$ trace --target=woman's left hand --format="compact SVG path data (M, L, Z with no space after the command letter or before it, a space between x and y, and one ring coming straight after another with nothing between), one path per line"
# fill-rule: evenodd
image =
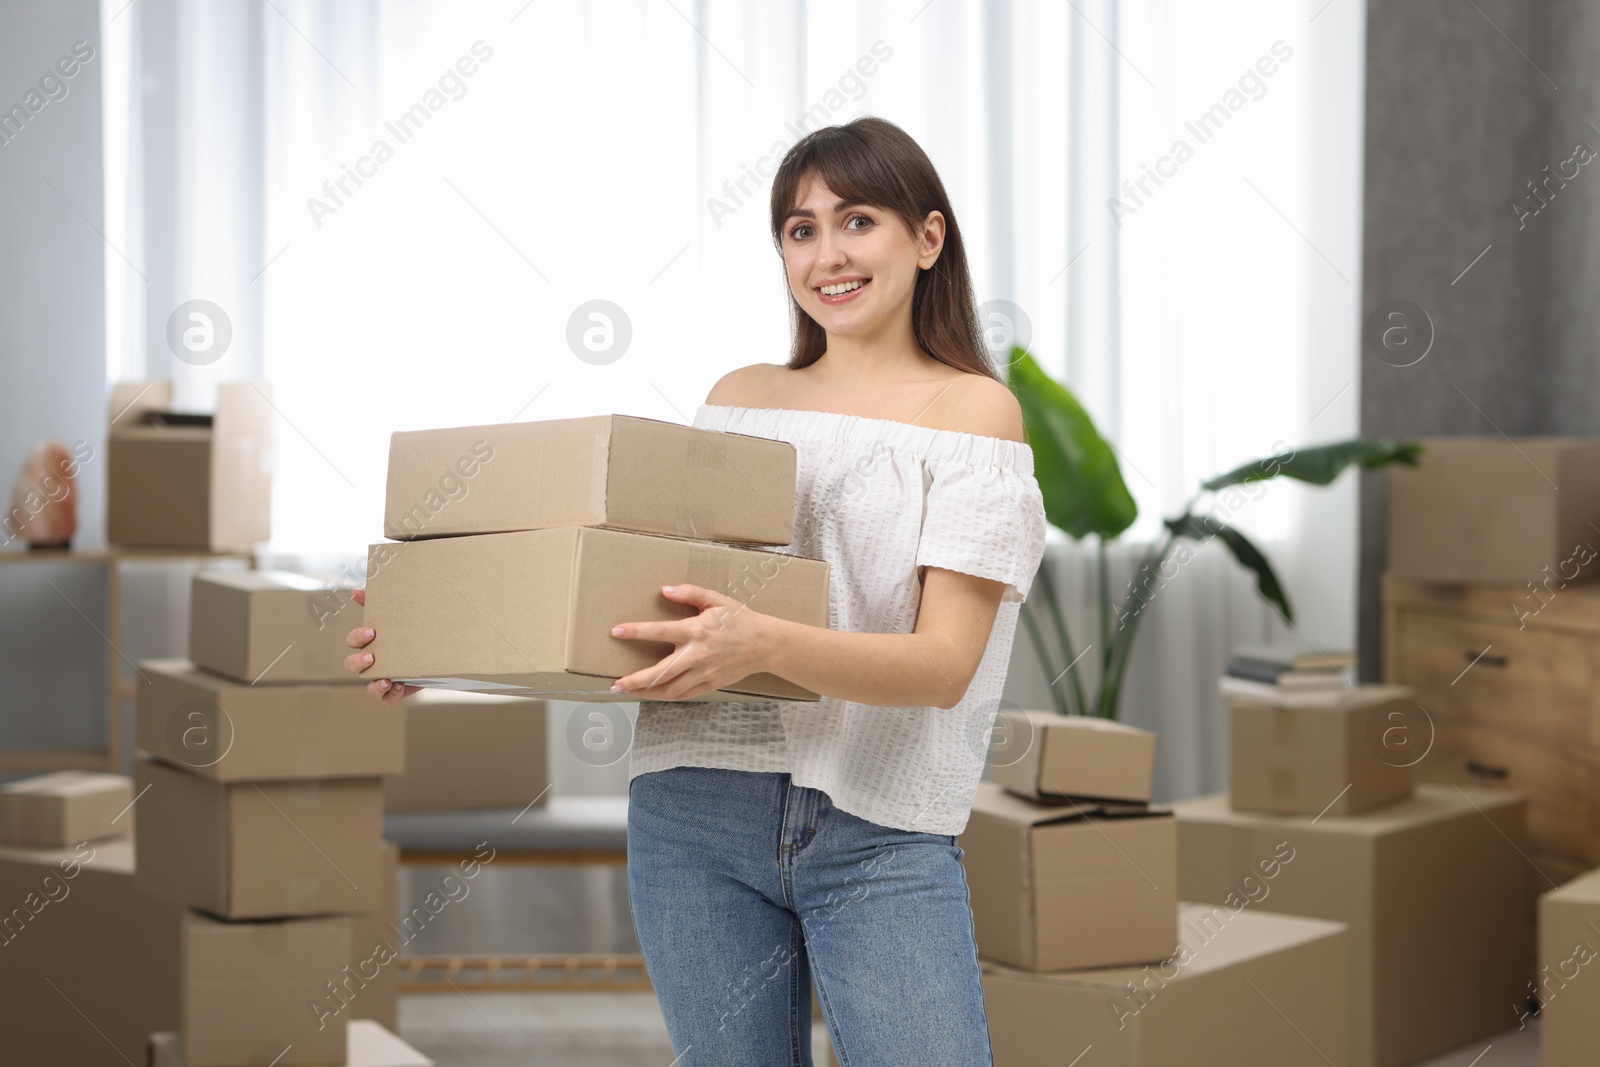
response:
M699 586L685 584L663 588L664 597L699 608L698 615L678 620L622 623L612 630L612 636L627 640L667 641L675 646L674 652L654 666L620 677L611 691L624 691L641 700L671 701L689 699L718 689L764 669L762 665L770 619L731 597Z

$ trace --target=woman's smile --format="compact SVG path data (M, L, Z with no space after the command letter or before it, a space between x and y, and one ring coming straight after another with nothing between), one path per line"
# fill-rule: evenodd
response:
M848 303L857 298L870 284L871 278L857 278L837 283L832 283L816 287L816 291L823 304L830 306L836 306ZM842 292L836 291L852 284L854 287ZM829 289L836 292L830 294Z

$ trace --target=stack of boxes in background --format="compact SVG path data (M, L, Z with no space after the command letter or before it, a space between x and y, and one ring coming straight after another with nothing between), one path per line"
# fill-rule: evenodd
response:
M1350 1060L1353 1067L1399 1067L1451 1050L1511 1025L1531 966L1533 926L1530 870L1519 856L1524 840L1525 802L1518 794L1412 784L1412 765L1425 756L1424 716L1406 687L1346 684L1315 693L1250 691L1224 685L1229 698L1230 792L1178 803L1179 885L1185 899L1223 905L1242 891L1241 879L1257 857L1280 851L1286 856L1276 877L1259 881L1253 908L1342 922L1349 926Z
M1389 476L1387 567L1383 576L1384 679L1414 685L1431 718L1433 755L1417 767L1423 780L1477 797L1480 786L1526 797L1527 838L1516 838L1522 857L1509 862L1530 874L1538 894L1538 967L1524 969L1501 1012L1523 1028L1537 1006L1545 1067L1592 1066L1600 1043L1600 826L1600 716L1595 698L1600 645L1600 438L1566 436L1427 437L1416 468L1392 467Z
M177 1018L177 962L180 909L141 893L133 886L132 785L127 777L99 772L68 771L44 775L0 786L0 895L9 910L0 915L0 998L6 1020L3 1059L10 1064L134 1062L141 1056L151 1027L173 1025Z
M398 433L392 437L384 535L399 540L370 546L365 620L376 632L372 675L435 688L605 701L638 699L608 691L616 678L653 665L672 652L671 644L613 638L609 629L618 622L686 618L699 609L666 599L663 584L691 583L725 593L768 615L822 627L828 624L828 563L753 546L789 545L795 534L796 452L787 442L624 416L609 416ZM815 700L816 694L770 674L755 674L697 700Z
M181 923L178 1036L156 1038L151 1053L193 1067L346 1063L353 1049L365 1057L370 1042L350 1043L347 1024L356 1017L394 1027L396 854L382 839L383 777L404 772L404 712L374 699L343 668L345 632L360 623L360 611L346 593L289 574L201 573L192 583L190 660L158 660L139 663L135 784L140 822L134 878L139 889L186 909ZM409 1048L401 1058L350 1060L375 1065L419 1062Z
M1600 871L1593 871L1546 893L1539 900L1539 970L1534 980L1529 982L1527 992L1538 998L1542 1063L1547 1067L1577 1067L1594 1064L1600 1042L1595 1035L1600 1023ZM1520 1028L1527 1020L1518 1019Z
M1002 712L997 716L994 781L982 783L961 839L997 1067L1184 1064L1188 1067L1346 1063L1347 1007L1344 992L1347 937L1342 923L1257 914L1236 893L1222 908L1180 904L1177 829L1171 810L1150 806L1156 735L1118 723L1036 711ZM1287 859L1269 849L1238 873L1251 884L1275 877Z

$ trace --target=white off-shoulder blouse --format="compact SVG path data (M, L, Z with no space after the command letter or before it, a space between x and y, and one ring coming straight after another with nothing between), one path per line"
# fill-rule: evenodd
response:
M910 633L915 629L922 591L917 578L923 567L945 568L1007 583L981 664L963 699L955 708L875 706L826 697L816 702L640 702L629 777L684 765L789 774L793 783L825 791L837 808L881 825L919 832L959 835L968 821L1007 671L1019 611L1042 557L1047 522L1029 445L1004 439L833 412L702 404L692 423L696 427L790 441L798 452L795 540L777 551L825 559L831 564L828 628L847 632Z

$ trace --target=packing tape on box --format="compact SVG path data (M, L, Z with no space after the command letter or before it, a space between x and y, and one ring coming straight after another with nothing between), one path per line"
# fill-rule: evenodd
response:
M535 528L544 528L550 525L549 512L556 508L555 494L549 493L548 486L565 484L559 476L559 472L547 473L546 464L552 461L544 450L544 442L541 438L538 466L540 477L539 484L523 489L534 502L536 515ZM596 495L594 501L603 515L606 511L611 445L609 432L591 452L592 467L588 482Z
M735 595L730 577L735 567L734 554L726 549L700 544L690 544L688 555L688 584L698 585L729 595Z
M678 536L696 539L705 539L708 532L716 529L716 510L708 508L694 508L680 507L676 515L676 531Z

